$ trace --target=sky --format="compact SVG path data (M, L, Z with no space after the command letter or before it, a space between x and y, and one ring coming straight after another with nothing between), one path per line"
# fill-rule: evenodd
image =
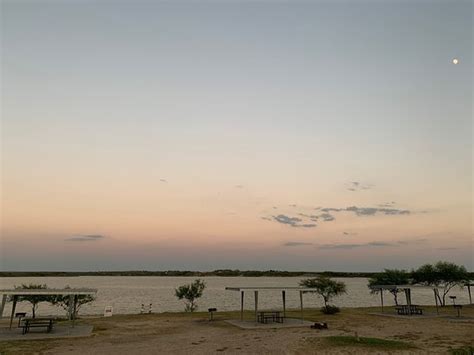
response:
M439 260L453 261L473 270L472 110L473 94L473 1L230 1L175 1L1 0L1 214L0 271L49 270L211 270L224 268L297 270L376 271L386 268L410 268Z

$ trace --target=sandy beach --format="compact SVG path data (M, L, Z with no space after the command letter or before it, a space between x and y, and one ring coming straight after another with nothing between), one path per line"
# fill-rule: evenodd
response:
M453 350L473 346L474 316L474 307L464 307L463 319L456 319L452 309L448 307L442 310L442 317L394 317L377 315L379 308L343 309L340 314L328 316L322 314L317 310L306 311L305 319L313 321L324 321L328 323L329 330L315 330L308 327L300 328L268 329L241 329L225 322L226 319L238 319L238 312L218 313L214 321L209 322L205 313L197 313L193 315L182 313L139 315L119 315L108 318L89 318L80 320L79 324L93 325L93 332L89 337L40 340L27 340L0 342L0 354L7 354L151 354L208 354L217 353L240 354L287 354L398 353L420 354L433 353L449 353ZM360 338L375 338L394 341L402 343L372 345L362 344L340 344L333 340L341 336L355 336L356 332ZM289 316L298 318L298 312L289 312ZM1 326L7 326L4 319ZM250 312L245 316L251 318Z

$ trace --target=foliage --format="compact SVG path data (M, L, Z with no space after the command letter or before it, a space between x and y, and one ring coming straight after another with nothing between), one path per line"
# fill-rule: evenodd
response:
M383 269L385 270L381 273L374 274L369 280L368 286L369 288L376 285L403 285L409 283L409 274L405 270L391 269ZM397 288L392 289L388 290L394 297L394 301L397 306L398 304L398 293L403 291ZM376 289L371 289L371 293L377 293L381 291Z
M438 301L442 306L446 306L446 296L453 287L458 286L462 286L469 281L470 276L465 267L449 262L440 261L433 265L429 264L423 265L417 269L412 271L413 283L431 286L435 286L441 289L442 295L437 294Z
M411 349L415 347L408 343L400 341L391 340L376 338L361 337L349 336L330 336L325 338L325 341L334 346L357 346L378 349L389 350L393 349L394 350Z
M185 312L194 312L198 307L196 300L201 297L206 286L205 282L197 278L193 283L181 286L175 289L175 294L178 299L185 299Z
M54 272L48 271L30 272L32 271L24 272L0 271L0 277L61 277L84 276L166 276L170 277L183 276L193 276L197 277L216 276L225 276L240 277L244 276L267 277L314 277L321 275L331 277L362 277L369 278L376 274L372 272L340 272L326 271L320 272L298 271L266 270L267 271L253 270L237 270L223 269L225 270L203 271L183 271L179 270L157 271L134 270L128 271L100 271L78 272L70 272L58 271ZM474 278L474 273L470 273L472 278Z
M63 308L67 313L69 319L76 318L82 305L95 301L96 297L93 295L77 295L76 303L76 307L71 315L69 311L70 299L70 295L52 295L50 302L54 305ZM65 289L70 289L70 287L66 285Z
M453 349L450 349L449 353L453 355L470 355L474 354L474 347L472 346L465 346L465 347Z
M325 314L335 314L340 312L340 308L336 306L332 305L328 305L326 306L321 308L321 312Z
M344 282L336 281L326 276L320 276L310 279L305 279L300 281L300 286L315 289L314 291L305 291L319 294L323 299L326 310L328 310L328 302L333 298L346 292L346 286Z
M49 295L19 295L17 299L19 303L20 302L28 302L31 304L32 310L32 317L35 318L36 316L36 312L40 302L50 302L51 300L51 296ZM47 285L45 284L23 284L20 286L16 286L13 288L18 289L47 289Z

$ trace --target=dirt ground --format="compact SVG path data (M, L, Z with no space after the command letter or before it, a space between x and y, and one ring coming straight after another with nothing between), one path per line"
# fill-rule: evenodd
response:
M206 314L163 314L115 316L110 318L88 318L80 321L94 326L93 335L84 338L31 341L0 342L0 354L173 354L314 354L391 353L422 354L449 353L450 349L474 345L474 307L465 307L463 313L464 319L445 318L389 317L369 314L380 310L376 309L343 309L338 315L323 315L317 310L306 311L306 319L314 321L326 321L330 330L315 330L308 328L262 329L243 330L224 322L224 319L238 318L238 312L219 313L214 322L208 322ZM358 336L402 341L411 344L413 348L406 350L399 350L353 346L335 346L326 341L325 337L337 335L355 335L356 331ZM452 310L447 309L442 311L450 316ZM298 313L294 311L293 316L297 317ZM251 317L250 311L246 316Z

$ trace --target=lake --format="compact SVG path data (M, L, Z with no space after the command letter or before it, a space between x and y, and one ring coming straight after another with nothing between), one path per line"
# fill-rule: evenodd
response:
M103 314L105 306L112 306L115 314L133 314L140 313L142 303L147 306L151 303L153 312L173 312L184 311L183 302L176 299L174 295L174 289L179 286L193 281L196 277L119 276L118 276L82 276L78 277L14 277L0 278L0 289L12 288L16 285L33 283L40 284L46 284L51 288L63 288L68 285L74 288L85 287L98 289L97 299L93 304L82 307L80 313L86 315ZM198 302L200 311L214 306L221 311L236 310L240 309L240 297L238 292L225 290L226 286L232 287L253 286L297 286L302 277L202 277L207 286L203 296ZM342 307L363 307L380 305L380 296L371 294L367 289L367 278L334 278L346 282L348 293L335 299L333 303ZM271 309L281 307L281 294L277 291L259 291L259 308ZM434 304L433 292L428 289L413 289L412 294L412 304ZM43 302L39 307L38 314L58 315L65 313L60 309ZM305 307L321 307L323 302L316 294L304 294ZM288 291L286 296L287 300L287 308L299 308L299 293L295 291ZM449 295L456 295L458 303L468 303L468 291L455 287ZM253 309L253 294L247 291L245 301L245 309ZM29 303L18 303L17 312L30 311ZM385 293L384 302L389 305L393 305L393 298L389 293ZM11 303L7 303L4 315L11 311ZM403 294L398 295L403 301Z

